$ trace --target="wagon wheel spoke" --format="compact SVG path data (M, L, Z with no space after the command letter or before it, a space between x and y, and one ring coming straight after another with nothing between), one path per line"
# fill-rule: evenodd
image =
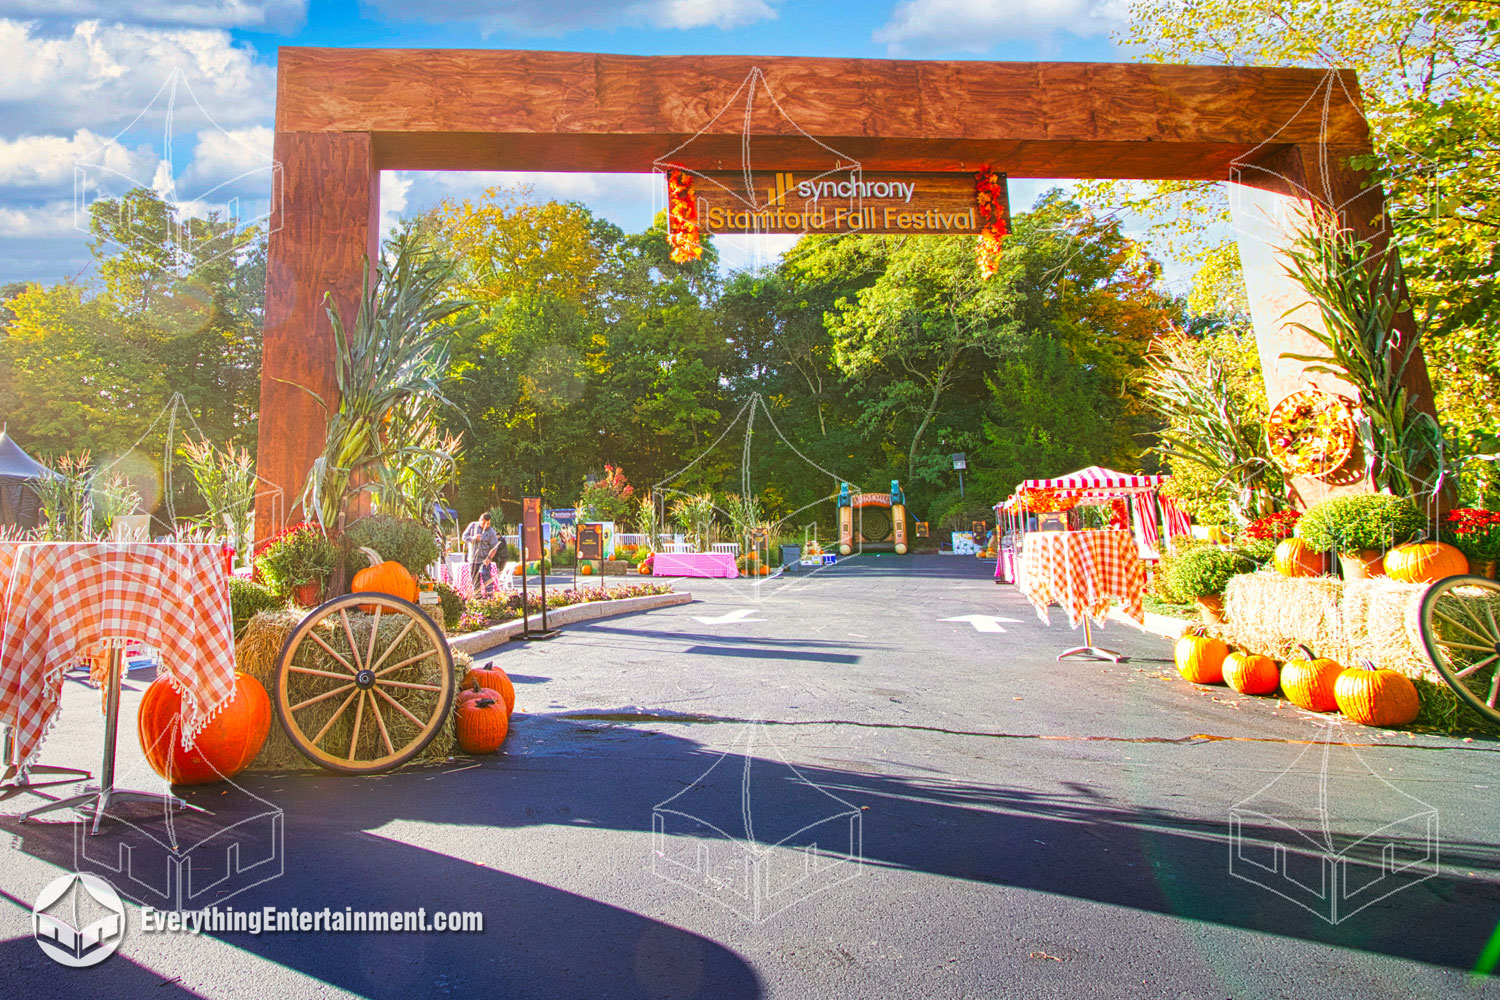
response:
M308 759L330 770L361 775L394 768L418 755L445 727L455 692L452 658L444 633L420 609L391 595L366 592L334 598L306 616L286 639L277 662L273 706L292 744Z
M1455 676L1462 678L1466 678L1482 668L1495 662L1500 656L1492 655L1485 659L1474 664L1464 669L1455 672Z
M1474 638L1483 641L1487 637L1477 632L1434 607L1433 614L1449 624L1467 633Z
M311 741L314 745L319 744L332 726L343 713L359 692L352 690L335 712L325 723Z
M308 637L318 644L331 656L345 667L350 674L357 673L357 669L335 650L314 631L309 633Z
M291 710L294 712L336 696L354 687L352 682L332 689L326 692L307 699L291 706Z

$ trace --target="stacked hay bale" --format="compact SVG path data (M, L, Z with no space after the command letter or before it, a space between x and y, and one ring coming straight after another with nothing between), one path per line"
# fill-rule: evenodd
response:
M237 669L258 679L274 697L277 658L285 641L303 619L301 614L288 611L259 612L250 622L236 645ZM274 716L267 742L250 766L250 770L288 771L295 770L321 770L296 749ZM446 759L456 754L456 739L450 717L449 723L443 726L428 745L411 763L434 762ZM452 650L456 687L472 664L470 655L457 650ZM393 635L404 623L393 615L381 622L382 637L388 627ZM337 744L340 726L346 742L351 722L341 720L332 731L332 743ZM393 727L404 724L398 717L390 722ZM327 665L336 669L338 665L330 657Z

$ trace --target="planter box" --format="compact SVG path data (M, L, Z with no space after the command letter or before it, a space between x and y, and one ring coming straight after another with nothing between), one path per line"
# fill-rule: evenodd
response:
M630 563L626 560L605 560L602 564L602 575L611 576L620 576L625 575L630 568Z

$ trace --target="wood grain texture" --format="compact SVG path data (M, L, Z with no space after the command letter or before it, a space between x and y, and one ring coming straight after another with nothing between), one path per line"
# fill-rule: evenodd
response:
M873 170L972 169L988 161L1014 177L1154 177L1226 180L1231 162L1267 141L1280 145L1323 140L1340 145L1367 147L1369 136L1358 106L1346 99L1333 102L1325 125L1317 93L1327 74L1308 69L1069 63L1014 63L718 56L638 56L499 50L411 50L283 48L279 55L277 125L280 131L374 132L378 166L390 169L554 169L603 172L649 172L654 161L676 150L676 160L700 169L739 169L748 102L753 157L773 169L807 169L826 161L828 146ZM1352 72L1339 77L1351 94L1359 94Z
M257 498L256 532L262 538L299 515L296 506L310 466L324 446L326 418L322 407L298 386L305 386L336 407L332 334L324 303L324 293L331 292L347 318L357 309L366 255L374 252L378 233L378 173L373 168L368 135L277 133L274 143L274 157L283 166L279 210L272 218L268 255L257 470L262 479L283 491L279 502L269 493Z

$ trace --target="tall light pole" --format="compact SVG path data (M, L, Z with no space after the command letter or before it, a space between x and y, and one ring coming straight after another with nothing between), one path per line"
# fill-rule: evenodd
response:
M961 500L964 496L963 472L966 468L966 457L965 453L952 453L952 468L958 472Z

